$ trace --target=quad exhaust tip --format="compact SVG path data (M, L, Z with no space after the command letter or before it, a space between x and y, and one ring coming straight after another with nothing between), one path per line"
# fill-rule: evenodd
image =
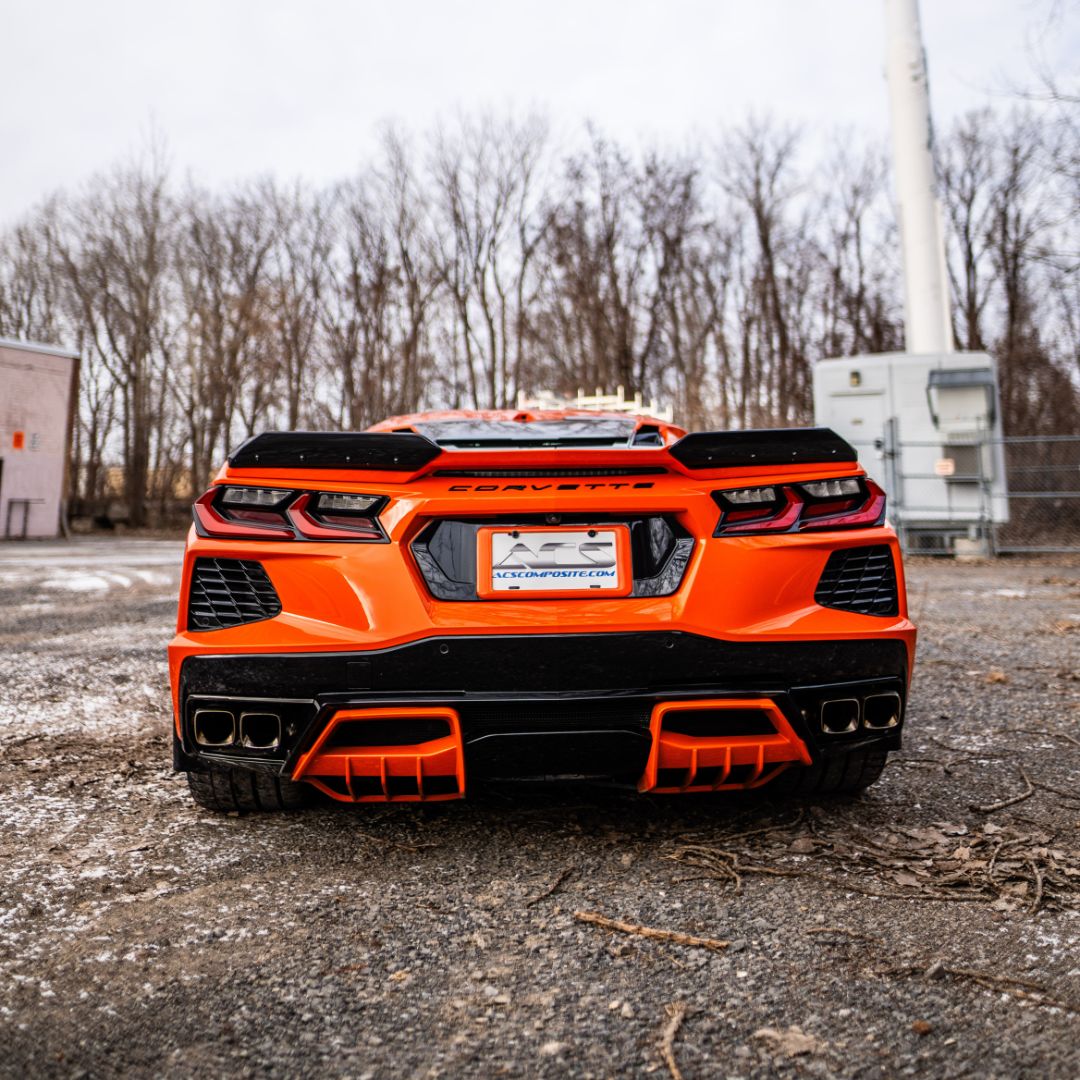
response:
M895 727L899 724L901 712L901 703L900 694L893 692L869 695L863 702L863 723L866 728L873 730L884 730Z
M245 712L240 715L239 728L239 736L241 745L248 748L268 750L280 747L282 732L281 719L278 714L267 712Z
M201 746L210 747L220 747L232 745L236 738L236 717L231 711L216 709L198 709L194 715L193 724L195 741Z
M274 750L281 746L282 739L282 721L279 714L270 712L241 712L238 719L234 712L224 709L197 709L193 718L193 733L195 742L202 747L208 748L241 747L258 750Z
M858 730L860 726L868 730L881 731L896 727L900 722L902 710L901 695L895 691L868 695L861 700L854 698L831 699L822 702L820 712L820 725L823 732L829 735L849 734Z
M841 734L855 731L859 725L861 713L860 702L855 698L845 698L823 701L821 708L821 727L827 734Z

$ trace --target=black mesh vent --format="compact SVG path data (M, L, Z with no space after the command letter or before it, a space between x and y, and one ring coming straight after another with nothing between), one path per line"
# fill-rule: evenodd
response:
M188 629L196 631L214 630L275 617L281 610L280 600L261 563L248 560L197 558L193 567L188 612Z
M890 547L883 545L839 549L830 555L815 592L815 601L820 605L875 616L898 616L899 606L895 571Z

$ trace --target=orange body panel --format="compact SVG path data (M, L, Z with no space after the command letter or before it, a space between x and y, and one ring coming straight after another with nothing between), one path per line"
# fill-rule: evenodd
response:
M460 726L457 714L453 709L437 707L345 709L337 712L311 748L300 758L293 772L293 780L308 780L325 793L338 800L352 802L402 802L439 801L464 797L465 773ZM418 718L447 720L449 731L447 736L413 745L347 746L329 748L328 744L339 725L348 721L397 720ZM436 776L455 778L457 789L452 793L425 793L425 782ZM354 778L378 778L381 794L354 794ZM415 780L416 793L393 794L390 789L393 779ZM326 781L340 776L345 792L338 790Z
M795 733L779 708L768 698L734 699L682 700L658 704L653 711L651 722L652 749L638 789L643 792L695 792L753 788L765 784L792 763L812 764L806 744ZM737 710L760 711L774 728L773 735L753 735L691 736L664 730L664 721L672 713L690 710L723 712ZM677 786L662 786L657 779L660 770L683 770L685 779ZM729 782L733 767L750 766L752 771L745 780ZM699 774L704 769L718 769L716 779L708 783L697 783Z

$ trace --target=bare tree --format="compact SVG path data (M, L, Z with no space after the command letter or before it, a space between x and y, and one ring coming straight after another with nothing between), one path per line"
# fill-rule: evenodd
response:
M146 523L152 440L163 419L154 385L169 376L162 364L162 347L169 330L166 314L169 303L169 255L176 213L166 190L166 174L162 162L152 158L143 164L96 179L83 199L64 205L60 234L54 247L55 263L79 323L92 366L99 364L112 379L120 400L124 498L129 522L136 527Z
M252 192L241 192L229 198L217 199L207 192L193 188L186 194L181 211L176 269L184 315L182 336L176 350L175 392L185 421L193 489L205 487L233 435L237 411L246 387L268 379L263 361L269 319L267 265L272 239L270 209Z
M435 189L436 232L441 276L450 293L455 319L455 333L464 357L469 396L476 407L503 408L514 400L524 368L524 350L529 337L529 305L534 292L532 263L550 222L538 198L536 178L546 139L546 125L537 117L518 124L511 120L500 122L489 115L474 123L463 119L456 130L438 133L430 167Z

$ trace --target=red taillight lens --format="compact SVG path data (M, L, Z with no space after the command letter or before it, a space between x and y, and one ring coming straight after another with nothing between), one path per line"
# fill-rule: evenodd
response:
M805 505L800 530L863 527L878 525L885 517L886 495L882 488L868 477L860 481L861 490L856 494L837 497L828 496Z
M385 499L373 500L361 510L337 509L333 498L328 499L325 494L302 493L288 508L288 517L300 535L308 539L325 539L338 540L345 539L375 541L384 539L384 535L374 515L369 511L372 506L379 508L377 504L384 503ZM335 508L328 512L320 509L321 504L327 504Z
M760 490L775 492L773 503L758 510L752 510L743 505L736 505L729 509L717 498L723 511L716 535L742 534L764 532L783 532L791 530L797 522L803 504L792 489L787 487L777 487ZM714 493L721 496L725 493Z
M378 514L388 502L387 497L345 493L309 492L290 489L262 488L223 485L212 488L197 500L193 507L196 528L200 535L225 539L266 540L313 540L359 542L379 542L387 539L378 520Z
M276 512L267 508L256 510L246 505L230 505L224 501L224 495L229 489L215 487L210 489L194 503L193 512L197 530L201 535L225 539L294 540L294 532L281 511ZM292 492L286 491L281 505Z
M729 536L875 526L884 520L886 497L884 492L874 481L864 477L850 477L831 480L714 492L713 497L722 511L714 536Z

